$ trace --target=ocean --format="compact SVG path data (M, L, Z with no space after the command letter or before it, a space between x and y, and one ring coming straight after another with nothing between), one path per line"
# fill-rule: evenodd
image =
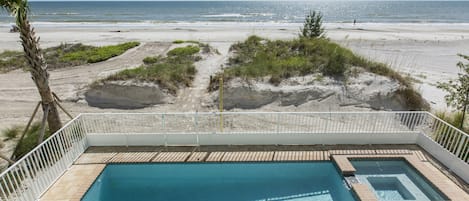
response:
M95 2L30 2L31 12L31 21L38 23L148 23L211 22L262 22L285 23L301 23L309 10L316 10L323 13L325 22L332 23L349 23L355 20L360 23L469 23L469 1L253 1L215 1L209 2L205 1L167 2ZM13 19L4 12L0 11L0 24L12 23Z

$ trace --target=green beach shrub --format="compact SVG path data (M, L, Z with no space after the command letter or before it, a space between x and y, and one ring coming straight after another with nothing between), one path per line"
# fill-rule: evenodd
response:
M463 115L462 112L458 111L459 112L452 112L448 113L439 111L441 112L436 112L435 115L439 118L452 125L456 127L457 128L462 128L461 122L462 122ZM464 129L463 131L467 133L469 133L469 129Z
M443 83L439 82L438 83L437 87L444 90L448 93L445 97L446 102L448 106L454 107L462 113L461 122L459 125L462 126L457 128L463 129L464 124L463 122L465 119L465 115L468 109L469 104L469 56L462 55L460 54L459 56L467 61L468 63L458 62L457 65L460 70L460 73L458 73L458 77L456 80L452 80Z
M21 131L22 131L20 126L14 126L10 128L5 129L2 133L4 137L5 135L5 140L10 140L14 139L20 135Z
M31 124L22 141L17 144L17 148L15 153L13 153L16 159L19 159L37 146L37 142L40 132L41 125L40 122L36 122L32 124ZM13 139L20 136L25 128L24 126L15 126L13 127L2 131L3 136L6 136L8 140ZM45 138L46 140L51 134L50 132L46 127Z
M155 56L151 57L147 57L143 59L144 64L152 64L157 63L160 58L159 56Z
M139 42L133 42L129 43L125 43L113 46L96 47L82 44L62 44L58 46L47 48L43 50L44 56L49 69L54 69L75 66L93 62L103 61L115 56L117 56L123 53L127 50L136 46L138 46ZM4 73L18 69L25 69L28 65L23 52L15 51L6 51L0 54L0 73Z
M128 42L126 43L122 43L122 44L106 46L93 48L85 50L77 51L65 54L60 58L62 62L81 61L85 61L88 63L95 63L107 60L108 59L119 55L122 54L129 49L130 49L139 45L141 44L138 42Z
M15 51L5 51L2 53L0 53L0 73L4 73L17 69L25 69L27 66L27 62L23 52Z
M311 12L306 16L303 26L300 30L301 32L300 36L302 37L309 38L314 38L323 37L324 35L324 28L322 24L322 20L323 16L320 12L313 11L309 11Z
M190 46L182 47L175 48L171 50L166 54L169 56L175 57L173 56L180 57L186 57L191 56L199 52L200 50L201 49L197 46L189 45Z
M177 44L181 44L186 42L183 40L175 40L171 43Z
M132 80L130 79L141 81L157 83L161 88L166 89L171 93L176 94L177 90L180 86L190 86L197 71L193 63L199 58L195 54L199 52L201 48L194 46L187 46L185 47L175 48L167 53L168 57L148 57L144 59L144 65L137 68L124 70L108 77L100 81Z

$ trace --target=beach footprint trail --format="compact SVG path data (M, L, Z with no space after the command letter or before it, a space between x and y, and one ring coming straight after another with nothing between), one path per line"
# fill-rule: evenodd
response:
M207 89L210 82L210 76L220 71L221 67L226 61L229 48L232 43L210 43L209 45L218 50L221 54L212 53L201 60L195 63L197 71L192 86L183 88L178 92L178 96L175 101L175 106L180 109L177 111L190 112L202 111L207 110L207 107L210 101L209 96Z

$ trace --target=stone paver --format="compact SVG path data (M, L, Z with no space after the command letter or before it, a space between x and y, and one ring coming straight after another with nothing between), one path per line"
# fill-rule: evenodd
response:
M105 164L90 164L88 165L74 165L62 176L55 183L43 196L39 201L79 201L96 179L103 170L105 168Z
M418 150L412 150L411 152L422 161L428 161L427 157L425 155L422 151Z
M353 176L356 171L356 170L350 162L347 156L350 156L348 155L333 155L332 158L333 161L337 166L342 174L342 175L347 176Z
M371 190L366 184L352 184L352 189L360 200L361 201L378 201L377 197L375 195Z
M83 153L75 162L75 164L104 164L106 163L118 153Z

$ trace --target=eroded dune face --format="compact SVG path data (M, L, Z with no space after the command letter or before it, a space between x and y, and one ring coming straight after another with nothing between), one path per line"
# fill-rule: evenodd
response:
M366 72L345 80L338 80L328 77L324 77L318 80L317 75L313 75L301 77L294 77L284 80L277 86L270 84L267 79L251 80L247 81L242 79L237 78L229 81L225 86L223 98L224 109L256 109L271 104L275 104L279 106L299 106L304 104L313 102L326 107L332 106L335 108L353 106L378 110L410 110L415 109L407 104L404 96L398 92L401 87L398 81L385 77ZM89 106L101 108L128 109L136 109L154 106L155 105L173 103L177 97L162 89L157 84L147 83L141 83L129 81L114 81L94 85L89 88L85 94L85 99ZM218 91L213 91L211 95L210 103L203 103L214 107L218 105L219 95Z
M315 102L323 104L324 106L333 105L338 107L345 106L356 106L380 110L406 110L411 109L399 92L401 86L398 81L382 76L377 75L370 73L361 73L355 77L351 77L346 81L335 80L331 78L325 77L318 81L314 75L310 76L289 78L277 86L268 83L267 79L246 81L241 79L234 79L227 83L224 90L223 103L225 109L232 109L236 108L243 109L253 109L261 107L265 105L276 103L282 106L298 106L310 102ZM212 92L212 100L217 103L219 98L217 92Z
M105 83L92 86L85 94L85 99L89 106L101 108L132 109L137 109L170 102L173 98L171 95L154 84L127 82L109 82Z

